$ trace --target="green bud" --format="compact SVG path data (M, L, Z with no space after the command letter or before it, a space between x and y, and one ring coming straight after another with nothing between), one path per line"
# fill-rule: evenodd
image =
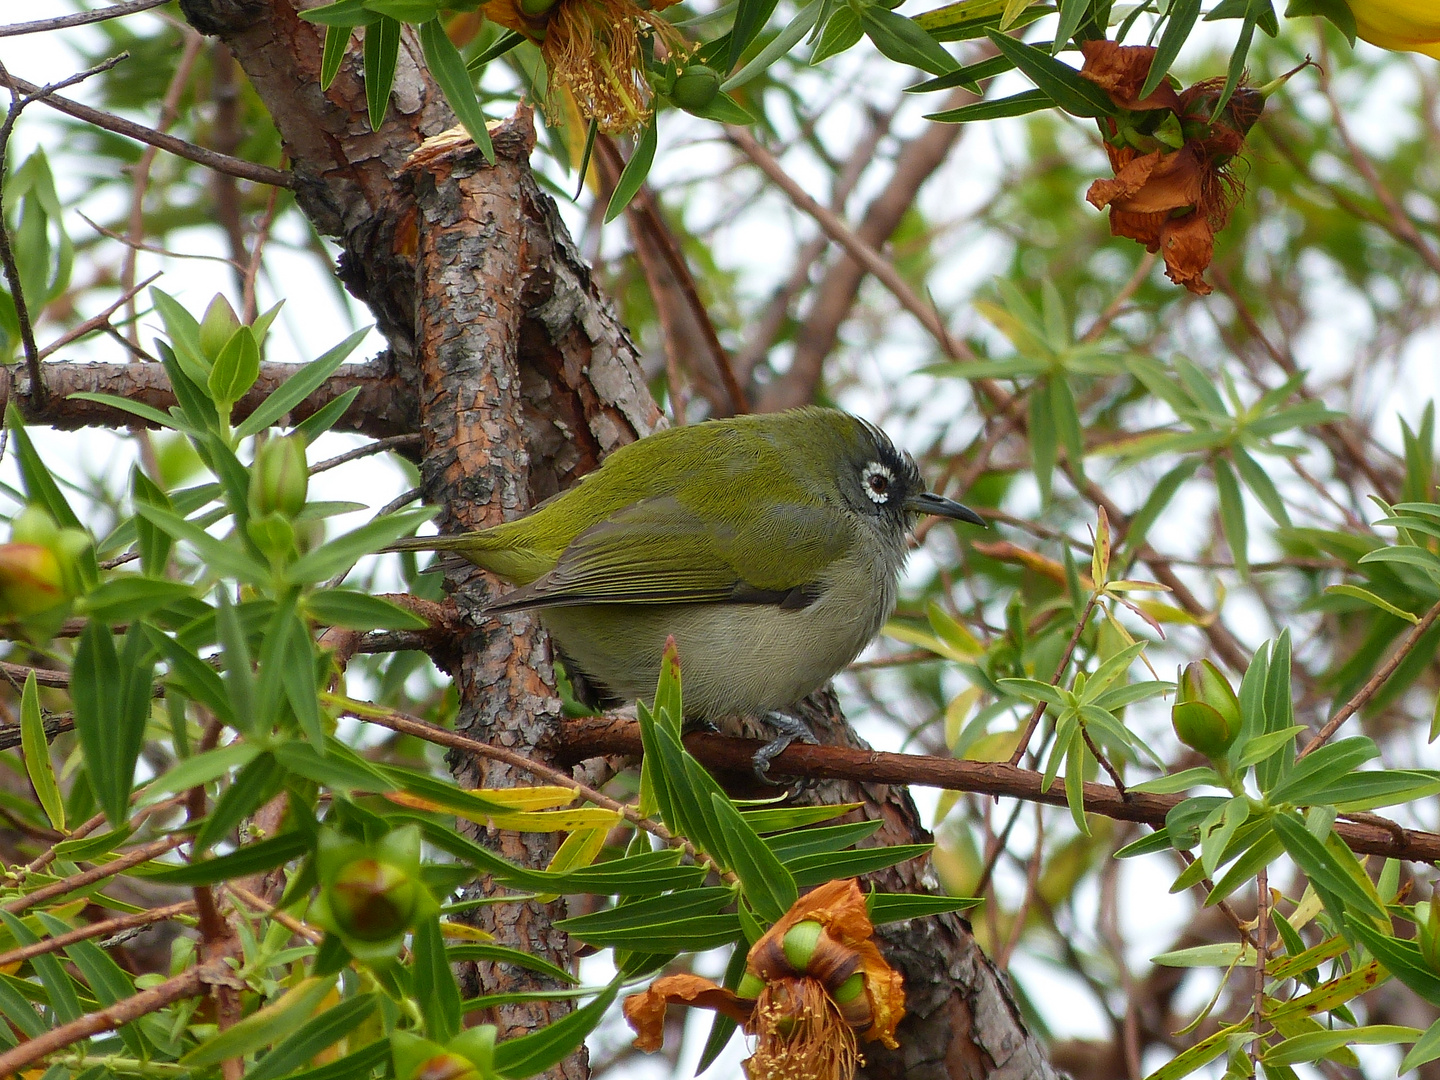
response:
M680 108L693 111L706 108L715 100L720 91L721 80L719 74L711 67L701 64L696 64L688 67L678 75L669 96Z
M11 540L15 543L53 547L60 531L58 525L50 514L38 505L31 504L24 507L11 521Z
M270 513L278 513L291 519L305 506L308 489L308 466L305 453L305 442L301 436L292 435L281 438L271 438L262 445L251 468L249 499L251 513L259 518Z
M786 932L782 941L782 946L786 959L796 972L803 973L807 971L816 951L824 928L818 921L806 920L797 923Z
M1206 659L1188 664L1179 677L1176 702L1172 709L1172 723L1179 739L1185 744L1211 758L1219 757L1227 751L1239 732L1241 717L1238 699L1229 683L1214 665Z
M222 294L217 294L212 300L207 309L200 326L199 339L202 353L212 362L216 359L232 336L241 326L240 320L229 303Z
M482 1074L471 1061L459 1054L452 1052L446 1052L435 1056L421 1063L410 1076L410 1080L482 1080Z
M420 898L420 886L402 868L367 857L356 859L342 867L329 886L329 906L335 922L343 933L363 942L380 942L400 934L413 920Z
M20 619L54 607L67 599L64 574L59 559L51 548L31 543L10 543L0 546L0 620Z
M759 976L751 972L747 971L743 976L736 990L737 996L743 999L750 1000L758 998L765 985L764 980Z

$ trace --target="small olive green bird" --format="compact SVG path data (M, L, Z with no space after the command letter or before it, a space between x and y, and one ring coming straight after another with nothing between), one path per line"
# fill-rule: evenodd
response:
M683 671L683 698L687 719L704 722L735 715L761 716L794 704L832 678L874 638L895 607L899 574L907 558L906 532L920 514L934 514L984 526L984 520L964 506L926 491L915 463L873 425L838 410L807 408L775 414L744 416L662 431L614 451L595 472L520 519L476 532L402 540L391 549L452 551L519 587L487 608L491 613L535 608L566 660L590 682L616 699L632 700L654 694L667 637L675 637Z

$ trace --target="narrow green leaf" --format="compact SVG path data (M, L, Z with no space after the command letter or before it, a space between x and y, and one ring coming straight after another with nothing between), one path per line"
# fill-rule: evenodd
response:
M1053 56L1064 50L1090 10L1091 0L1059 0L1059 12L1060 16L1053 44L1050 51Z
M209 569L218 573L235 577L247 584L260 584L269 578L269 569L248 553L238 537L222 540L213 537L201 527L171 511L152 505L136 504L136 513L167 534L189 544L200 556Z
M1383 908L1356 880L1336 863L1333 852L1308 832L1298 818L1283 812L1274 816L1273 825L1286 850L1308 877L1323 900L1330 899L1326 906L1337 920L1343 917L1345 909L1333 910L1337 900L1356 914L1389 921Z
M1423 1065L1440 1057L1440 1020L1436 1020L1426 1031L1406 1055L1399 1067L1398 1074L1402 1076Z
M1188 38L1201 12L1202 0L1175 0L1167 13L1165 30L1160 39L1148 74L1139 95L1142 100L1157 89L1177 57L1181 47Z
M186 886L204 885L263 872L300 857L310 850L310 841L300 831L290 831L268 839L242 846L233 852L213 859L202 860L145 874L149 880L167 884Z
M49 996L50 1005L59 1023L69 1023L79 1019L83 1011L73 980L65 971L53 953L42 953L29 960ZM0 918L19 946L31 946L39 943L40 939L20 919L0 908Z
M1373 741L1366 737L1358 736L1327 744L1305 758L1298 760L1287 775L1267 792L1267 799L1274 805L1289 803L1309 804L1314 795L1379 755L1379 751Z
M725 70L733 70L741 60L745 52L768 21L776 6L776 0L738 0L730 36L729 53L724 65Z
M942 123L968 123L1026 115L1034 112L1053 107L1054 103L1047 94L1039 90L1031 90L1003 98L980 101L953 109L925 115L925 119Z
M201 1043L182 1057L181 1063L196 1069L212 1066L231 1058L241 1058L286 1037L305 1023L333 987L333 979L308 978L286 991L279 998Z
M272 1049L245 1072L246 1080L272 1080L289 1074L347 1035L367 1019L375 1011L377 994L369 993L345 1000L312 1017ZM356 1063L356 1070L336 1076L367 1077L371 1068L362 1068ZM311 1070L296 1075L293 1080L312 1075L320 1070ZM357 1057L363 1050L332 1064L337 1065ZM376 1055L375 1063L384 1059Z
M726 93L732 92L762 73L781 56L789 52L816 24L824 5L824 0L809 0L797 13L790 23L754 57L722 83L721 90Z
M607 223L617 218L638 192L647 177L655 155L658 139L656 117L652 116L638 140L629 160L622 172L605 213L604 221Z
M806 888L839 878L868 874L928 854L934 845L916 844L878 847L806 856L793 860L787 868L799 888Z
M131 414L155 424L163 429L177 430L191 432L196 430L171 414L144 403L113 395L99 392L77 392L67 396L67 400L83 400L105 405Z
M363 44L364 79L369 118L372 131L378 131L383 123L396 70L402 24L388 16L382 16L379 20L366 26Z
M234 332L216 357L207 381L207 387L216 405L221 422L228 424L231 408L253 386L259 375L260 355L258 343L250 327L241 325Z
M463 58L446 33L439 16L420 24L420 39L427 65L450 106L488 162L493 165L495 161L495 153L483 110L477 97L470 73Z
M1221 523L1241 580L1248 580L1249 571L1248 556L1248 535L1245 509L1238 484L1229 461L1221 456L1211 460L1219 502Z
M779 920L798 898L798 890L791 874L775 854L746 823L734 806L722 793L712 793L711 798L714 819L723 835L732 866L740 880L745 895L758 915L772 922Z
M323 49L320 82L321 90L328 90L338 72L352 37L352 26L327 25Z
M1053 476L1058 460L1058 434L1048 388L1036 387L1030 395L1029 410L1029 430L1031 446L1031 465L1041 496L1042 504L1049 504L1051 497Z
M34 670L27 672L22 694L21 707L21 734L24 763L34 791L53 828L63 833L65 829L65 807L56 780L43 725Z
M1107 93L1096 84L1081 77L1077 70L1055 59L1045 51L1022 43L997 30L988 30L987 36L1002 55L1006 57L1060 108L1075 116L1092 118L1116 115L1118 108Z
M297 583L313 582L329 578L350 568L360 556L377 552L394 541L413 532L418 525L428 520L438 512L437 507L419 507L375 518L365 524L326 543L298 559L287 571L288 580Z
M1317 1060L1343 1047L1357 1045L1388 1044L1418 1040L1422 1033L1419 1029L1396 1025L1371 1025L1362 1027L1310 1032L1286 1039L1265 1051L1260 1058L1267 1067L1298 1064Z
M873 924L878 925L966 910L983 902L981 898L872 893L867 896L867 911Z
M459 989L445 952L444 943L437 917L422 919L416 928L412 938L413 970L416 998L420 1005L427 1035L436 1042L446 1043L459 1032L461 1023L461 1006Z
M368 328L357 331L310 363L302 365L266 398L258 409L236 426L234 434L237 439L250 437L273 425L318 389L338 368L368 334Z
M952 72L959 66L954 57L932 37L912 20L896 13L881 5L868 5L862 8L860 18L864 31L879 51L889 59L918 68L937 76Z
M1417 625L1420 621L1419 617L1392 604L1367 589L1351 584L1328 585L1324 590L1327 595L1342 595L1351 597L1378 608L1413 625Z
M467 67L470 72L475 73L479 72L490 62L512 51L527 40L524 35L512 30L506 30L497 38L495 42L468 62Z
M286 776L286 770L269 751L258 755L243 765L232 783L226 788L215 802L195 838L194 849L196 853L205 852L226 838L244 821L280 791Z

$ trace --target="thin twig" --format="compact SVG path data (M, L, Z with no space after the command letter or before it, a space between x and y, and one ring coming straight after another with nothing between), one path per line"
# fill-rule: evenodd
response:
M1440 602L1436 602L1410 631L1397 649L1356 693L1320 730L1317 734L1297 755L1297 760L1302 759L1320 747L1352 716L1365 705L1391 676L1440 616Z
M422 441L422 436L416 433L391 436L376 440L311 466L308 473L312 476L351 461L402 446L417 445Z
M1077 623L1065 650L1051 679L1051 685L1055 686L1059 684L1070 662L1084 629L1098 602L1100 594L1096 591L1091 596ZM1028 748L1029 742L1045 711L1047 703L1043 701L1037 703L1027 721L1015 750L1008 761L1013 766L1017 765Z
M98 22L137 13L163 5L170 0L129 0L109 7L62 16L5 25L0 25L0 38L45 32Z
M974 356L963 342L953 338L930 304L924 301L912 290L892 264L857 236L844 221L809 195L784 169L775 158L745 129L727 125L726 132L728 140L739 149L773 182L781 189L797 208L814 219L824 231L867 271L876 277L937 341L947 356L956 359L974 360Z
M61 950L76 942L109 935L131 929L145 927L181 916L194 914L194 902L187 900L86 925L66 933L42 940L34 944L13 949L0 954L0 966L22 963L34 957Z
M124 292L119 298L101 312L73 328L40 350L39 357L43 360L73 342L93 332L102 330L109 326L109 319L136 295L164 275L157 272Z
M1268 911L1269 905L1268 868L1262 865L1256 877L1257 895L1256 954L1253 988L1254 1029L1256 1037L1251 1046L1252 1060L1257 1062L1263 1046L1261 1039L1264 1033L1264 992L1267 952Z
M1081 338L1081 343L1087 344L1095 342L1106 332L1150 274L1158 258L1158 252L1146 252L1142 257L1131 277L1112 299L1105 309Z
M239 952L240 946L237 938L232 944L233 952L216 956L151 988L122 999L115 1004L80 1017L73 1021L48 1030L0 1055L0 1076L17 1076L29 1066L61 1048L123 1025L160 1010L177 1001L200 994L208 986L218 983L230 983L236 978L228 962Z
M200 165L258 183L287 188L293 188L296 182L292 173L221 154L107 113L53 94L36 99L56 110L115 133L159 148ZM17 77L11 77L15 87L28 95L42 90L39 86Z
M174 849L189 841L187 836L171 836L161 838L131 850L107 863L62 879L0 905L8 913L17 914L35 905L72 892L121 873ZM5 1075L1 1068L0 1075Z
M632 807L621 803L581 783L565 773L519 753L480 741L417 718L374 704L358 702L340 695L322 694L322 700L340 708L346 715L436 744L460 750L509 765L553 784L569 788L594 805L619 813L627 820L669 844L683 843L662 826L643 817Z
M916 785L1067 806L1067 795L1062 784L1045 787L1040 771L1014 767L1006 763L960 760L947 756L891 753L845 747L794 744L773 759L770 773L775 777L843 780L860 783ZM566 762L614 754L634 755L644 753L637 724L616 716L571 717L562 723L555 744ZM1417 861L1440 861L1440 834L1407 829L1395 831L1368 823L1341 821L1333 829L1353 851ZM1081 786L1085 811L1118 820L1140 822L1160 828L1170 810L1185 797L1128 791L1123 796L1109 784L1086 782ZM761 741L696 733L685 737L685 746L707 769L749 775L753 753L763 745ZM453 739L453 733L433 729Z

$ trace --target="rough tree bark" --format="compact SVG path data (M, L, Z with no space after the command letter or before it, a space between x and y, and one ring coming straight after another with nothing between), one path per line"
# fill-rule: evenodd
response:
M392 373L413 395L425 445L426 496L446 507L443 528L474 527L507 518L571 483L612 449L662 424L631 344L574 248L550 200L539 191L527 166L530 130L524 117L496 130L497 164L492 169L471 149L432 138L454 121L421 65L413 37L404 36L389 112L380 132L369 131L356 48L328 90L319 90L322 32L299 18L290 0L181 0L191 25L226 42L276 121L293 165L300 205L319 229L340 239L342 279L371 308L389 342ZM958 918L888 927L886 945L906 976L910 1009L897 1054L871 1056L869 1076L931 1078L1054 1076L1023 1024L1004 984ZM455 673L461 702L460 724L473 735L539 754L552 725L554 702L544 644L526 615L474 625ZM886 822L875 843L928 840L904 788L824 786L824 801L861 800L866 815ZM568 960L566 945L549 927L553 912L516 906L493 926L503 942ZM817 727L825 739L855 745L855 737L828 696L813 704ZM546 1022L558 1012L542 1004L511 1007L499 1019L507 1036ZM534 863L548 859L549 845L509 835L490 838L511 857ZM933 888L927 867L912 865L879 877L885 889ZM461 783L513 784L505 773L469 760L453 763ZM521 983L508 969L469 973L473 986L517 988ZM554 1075L583 1076L583 1059L576 1056ZM464 580L456 579L462 609L473 600Z

